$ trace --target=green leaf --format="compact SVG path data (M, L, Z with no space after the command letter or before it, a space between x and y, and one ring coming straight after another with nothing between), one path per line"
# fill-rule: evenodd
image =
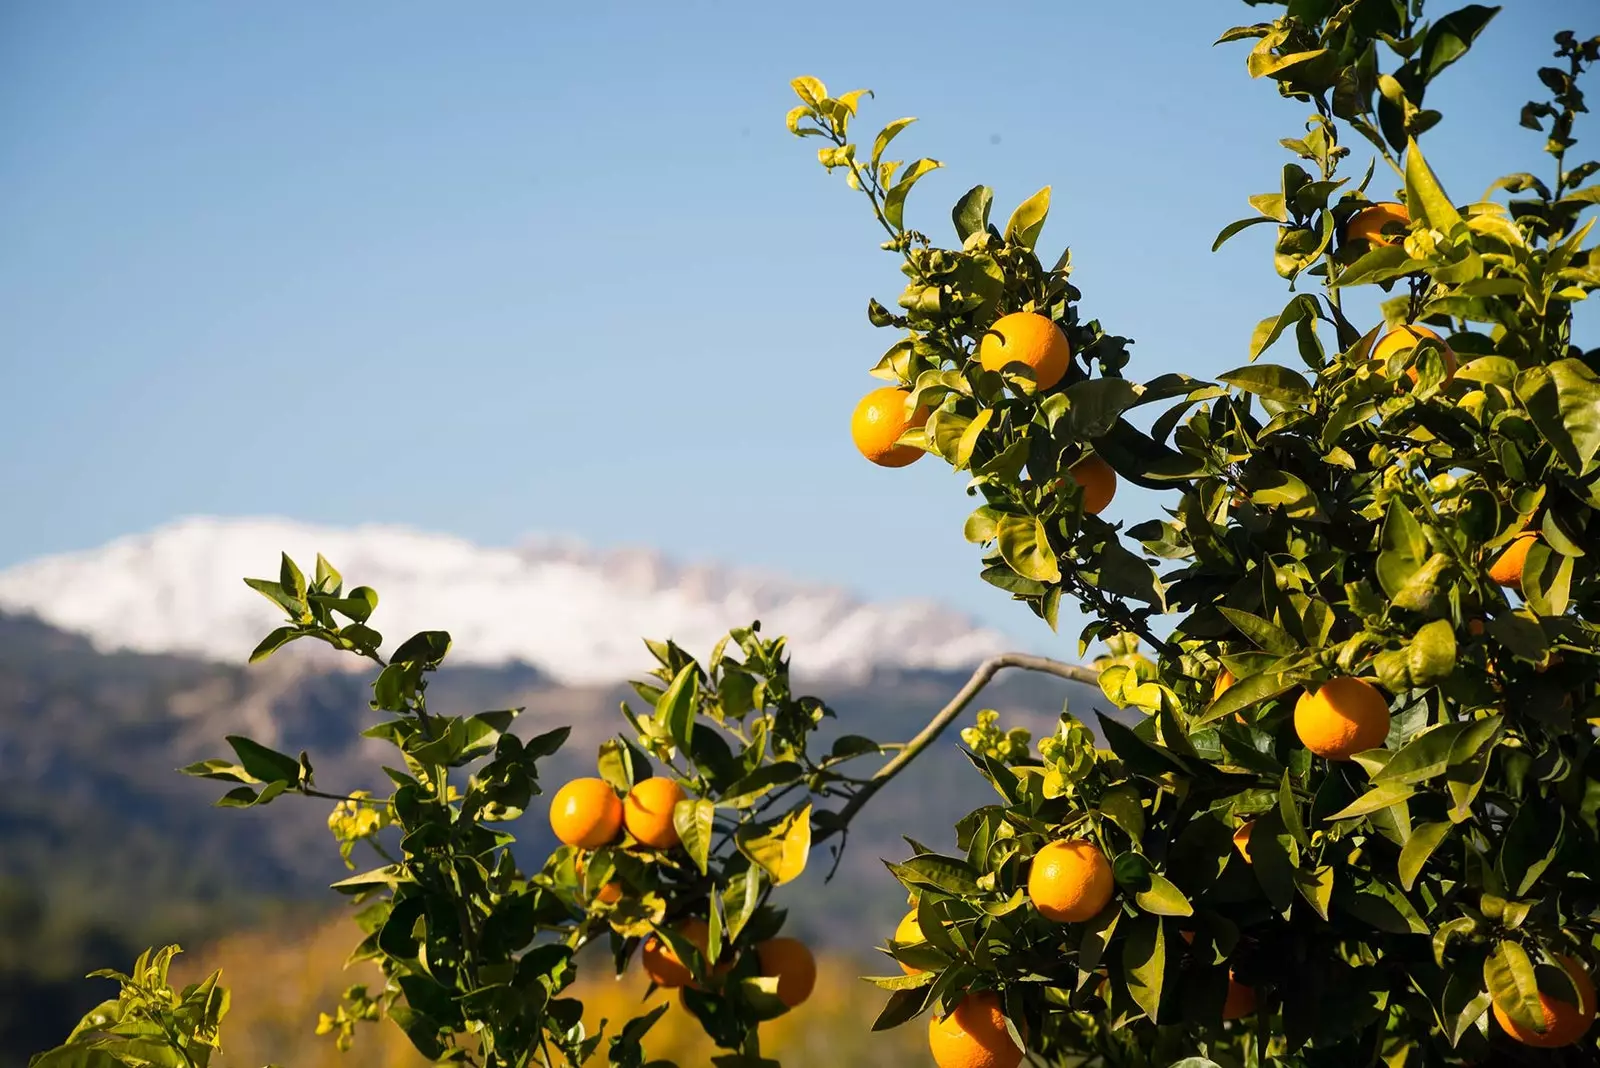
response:
M255 648L249 656L249 663L256 663L269 657L281 647L305 635L294 627L286 626L277 628L265 637Z
M972 234L983 232L988 225L990 211L992 203L992 190L985 186L980 185L972 188L958 201L952 213L953 221L958 236L964 243Z
M1136 845L1142 841L1145 829L1144 813L1138 790L1129 783L1109 790L1102 796L1098 807L1101 813L1110 819L1127 834L1131 841Z
M742 853L766 872L775 887L796 879L805 869L811 844L811 802L807 803L770 825L752 824L741 825L735 835L736 845Z
M1343 288L1384 282L1423 270L1427 266L1424 262L1410 258L1402 245L1386 245L1371 249L1337 274L1329 288Z
M1298 642L1284 629L1254 614L1225 606L1218 606L1218 611L1242 634L1263 650L1281 656L1293 655L1301 651Z
M1532 1031L1541 1032L1544 1026L1543 1009L1539 1001L1537 982L1532 962L1523 946L1511 941L1500 941L1484 960L1483 975L1491 999L1515 1022Z
M801 76L791 80L791 87L805 104L812 106L827 98L827 91L824 83L815 77L809 76Z
M1227 716L1235 714L1262 702L1274 698L1302 682L1299 676L1287 673L1266 672L1239 680L1208 706L1192 724L1193 729Z
M1425 221L1429 227L1447 234L1463 220L1442 188L1420 150L1414 137L1407 140L1405 167L1406 205L1411 219Z
M874 141L871 157L871 162L873 169L877 167L884 152L895 137L917 119L910 117L905 117L893 121L884 126L877 136Z
M1129 992L1135 1002L1151 1020L1156 1020L1162 993L1162 986L1166 965L1165 941L1162 921L1155 916L1145 915L1135 920L1123 946L1122 961L1123 977Z
M903 172L899 180L890 188L885 196L883 209L884 215L894 229L899 230L903 229L904 202L912 187L922 177L943 165L937 161L925 158L916 160Z
M1047 216L1049 208L1051 187L1047 186L1020 204L1008 221L1004 233L1007 242L1030 249L1034 248Z
M1420 629L1408 647L1408 668L1412 683L1419 688L1440 684L1452 674L1456 663L1457 649L1453 627L1448 620L1434 620Z
M308 592L305 577L296 564L286 553L282 553L281 558L279 583L286 594L298 604L304 606Z
M280 583L261 579L245 578L244 581L247 586L261 594L285 611L290 619L299 622L310 622L309 613L304 605L284 591Z
M1323 921L1328 920L1330 902L1335 883L1335 873L1332 865L1322 865L1309 872L1299 869L1295 870L1293 878L1295 888Z
M300 764L297 759L271 749L243 736L229 735L224 738L234 750L246 772L262 782L269 783L281 780L291 784L298 784L300 774Z
M1256 216L1234 221L1223 228L1215 239L1211 248L1211 252L1216 252L1224 243L1243 230L1255 225L1276 221L1271 218L1263 216Z
M1038 517L1003 515L998 518L996 531L998 545L1002 558L1018 575L1042 583L1055 583L1061 581L1061 574L1055 551L1050 547L1045 526Z
M1228 372L1219 376L1219 380L1247 392L1284 404L1301 405L1308 403L1312 397L1310 385L1302 375L1289 368L1273 364L1252 364Z
M1315 298L1307 294L1299 294L1290 300L1279 315L1262 320L1254 330L1249 348L1249 357L1253 361L1276 341L1286 329L1309 317L1314 318L1319 314L1319 306Z
M951 459L952 465L956 470L964 470L970 465L972 454L983 432L991 421L995 413L995 409L986 407L980 410L961 434L954 455Z
M613 738L605 741L599 747L597 765L600 777L618 791L625 794L639 781L650 775L648 760L630 743L622 739Z
M440 664L448 654L451 644L450 634L443 631L422 631L405 640L390 656L391 664L413 663L426 666Z
M902 863L885 862L891 873L907 887L927 886L951 895L973 895L979 893L976 871L963 860L932 853L921 853Z
M1364 816L1403 803L1415 793L1413 787L1403 784L1387 783L1378 786L1361 796L1344 808L1327 816L1325 821L1332 822Z
M1497 861L1497 869L1509 892L1517 898L1526 895L1555 859L1564 838L1565 820L1564 810L1557 805L1551 813L1540 804L1531 802L1521 805L1506 832Z
M1306 830L1295 795L1289 770L1283 772L1278 793L1278 811L1285 830L1295 842L1303 848L1310 848L1311 840Z
M1562 359L1545 366L1528 368L1517 377L1515 391L1541 435L1573 472L1586 475L1593 472L1595 455L1600 452L1600 378L1580 360Z
M655 724L669 736L681 751L689 751L694 730L699 667L691 661L679 670L667 690L657 702L654 716Z
M1075 440L1091 440L1108 434L1124 412L1135 405L1139 398L1138 387L1133 383L1123 378L1098 378L1075 382L1064 390L1068 401L1066 416L1068 431Z
M1143 912L1160 916L1189 916L1193 914L1193 906L1185 895L1171 882L1159 873L1152 871L1147 874L1148 886L1134 893L1135 902Z
M684 799L676 803L673 814L673 822L685 849L698 868L702 875L706 874L712 839L715 806L712 801L704 799Z
M1410 891L1428 859L1454 825L1446 821L1426 824L1414 829L1402 848L1398 863L1398 873L1402 889Z
M1477 756L1498 734L1503 722L1502 717L1495 715L1482 719L1443 724L1414 738L1395 754L1373 778L1374 783L1380 785L1408 786L1418 784L1443 774L1449 768Z
M1440 18L1429 27L1424 39L1419 60L1421 74L1424 82L1429 81L1465 54L1491 19L1500 11L1500 7L1469 4Z

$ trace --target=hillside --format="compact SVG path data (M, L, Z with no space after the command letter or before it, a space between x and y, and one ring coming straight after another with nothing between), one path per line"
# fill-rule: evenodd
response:
M286 657L248 668L179 655L97 651L93 642L27 617L0 614L0 763L8 784L0 803L0 1063L24 1063L25 1053L60 1035L99 990L78 977L93 967L127 963L135 949L160 940L192 945L232 928L270 921L286 912L319 913L337 902L325 885L345 874L326 829L327 802L287 797L265 811L218 810L209 806L219 788L175 773L184 762L224 753L223 734L243 732L288 751L309 750L324 788L343 790L378 784L375 743L351 744L369 717L365 676L328 670L313 658ZM823 857L787 895L795 930L822 946L861 948L880 939L904 905L877 858L903 856L902 832L932 844L950 842L952 822L991 791L958 754L953 733L880 795L855 827L834 884L822 887ZM435 707L448 713L525 705L519 731L531 733L565 722L575 726L571 742L543 766L546 787L592 769L596 745L621 725L617 704L631 694L623 684L562 684L544 672L515 663L461 667L442 673L432 692ZM836 709L841 729L891 741L912 735L964 680L965 673L878 666L831 683L815 671L796 680ZM1049 729L1065 698L1082 717L1102 701L1097 693L1051 678L1013 675L994 685L977 707L993 707L1036 728ZM526 859L542 855L553 843L539 803L515 827ZM644 667L643 649L631 661Z

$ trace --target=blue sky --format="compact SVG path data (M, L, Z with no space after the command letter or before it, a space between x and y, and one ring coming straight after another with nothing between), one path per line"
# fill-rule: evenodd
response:
M0 357L8 405L0 430L0 565L103 542L187 514L277 514L326 523L397 522L501 545L538 531L772 568L882 596L935 595L1043 647L1071 651L1075 624L1052 641L1026 611L977 580L977 552L962 541L963 480L931 458L898 472L872 468L848 444L848 415L891 336L865 322L868 296L893 304L901 279L861 201L782 128L794 74L813 73L835 90L872 86L862 124L921 115L896 148L947 162L913 194L908 221L946 238L950 203L980 180L997 187L997 216L1046 183L1055 189L1045 248L1071 244L1087 313L1135 339L1135 371L1215 373L1242 363L1253 324L1285 301L1262 228L1211 254L1216 230L1248 212L1245 195L1273 189L1305 109L1244 75L1245 44L1211 47L1221 29L1271 12L1221 0L1136 3L925 4L870 16L861 4L241 4L60 2L0 8ZM1556 29L1599 30L1587 0L1510 2L1472 55L1429 94L1448 117L1424 142L1454 198L1465 201L1506 171L1549 168L1538 136L1515 125ZM1157 498L1123 488L1112 518L1153 515ZM1493 118L1480 130L1461 117L1477 107Z

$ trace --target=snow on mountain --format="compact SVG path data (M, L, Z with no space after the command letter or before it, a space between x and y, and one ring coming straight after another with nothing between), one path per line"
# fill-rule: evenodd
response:
M609 683L638 676L651 665L640 638L670 638L701 657L728 628L760 619L764 635L787 634L795 668L810 675L861 677L876 667L955 669L967 667L1014 643L958 613L927 600L870 604L837 589L746 570L676 564L649 550L594 550L567 542L536 541L517 548L486 548L462 539L389 526L324 527L276 519L190 518L89 551L45 557L0 572L0 611L34 614L55 627L85 635L100 649L179 654L238 663L283 615L240 580L246 575L276 579L279 551L286 551L309 573L319 551L341 570L348 585L370 585L382 596L374 621L389 649L418 629L446 629L453 635L452 663L499 664L522 660L564 683Z

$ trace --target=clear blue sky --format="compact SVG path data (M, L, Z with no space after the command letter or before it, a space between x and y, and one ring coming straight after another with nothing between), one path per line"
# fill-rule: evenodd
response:
M187 514L276 514L338 524L386 520L503 544L537 531L770 567L879 595L931 594L1039 641L1032 616L977 580L977 552L962 541L963 481L931 458L901 472L873 469L848 444L847 417L890 337L864 320L869 295L892 305L901 278L859 200L782 129L793 74L814 73L836 91L870 85L864 124L922 115L897 147L947 161L912 196L911 222L946 237L950 203L979 180L997 187L998 216L1045 183L1056 190L1045 246L1072 245L1087 313L1136 338L1137 371L1214 373L1242 363L1252 326L1286 299L1261 228L1210 254L1212 236L1276 180L1305 109L1244 75L1245 44L1210 47L1221 29L1272 13L1223 0L916 6L731 4L121 3L34 0L0 7L0 353L7 416L0 423L0 564L95 544ZM1425 142L1456 200L1472 198L1501 172L1548 168L1538 136L1515 125L1556 29L1600 30L1588 0L1516 0L1429 98L1448 118ZM1154 496L1124 491L1115 517L1152 515ZM1480 106L1495 122L1470 128L1459 112Z

